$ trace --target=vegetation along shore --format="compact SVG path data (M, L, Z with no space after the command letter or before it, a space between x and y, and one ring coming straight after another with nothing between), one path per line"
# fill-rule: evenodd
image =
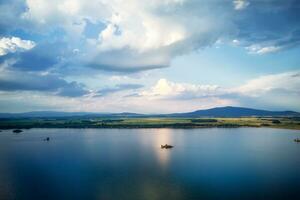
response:
M0 119L0 129L15 129L38 128L211 128L215 127L226 128L249 127L262 127L279 128L300 130L300 117L250 117L228 118L148 118L115 118L111 119L105 118L66 118L29 118L7 119Z

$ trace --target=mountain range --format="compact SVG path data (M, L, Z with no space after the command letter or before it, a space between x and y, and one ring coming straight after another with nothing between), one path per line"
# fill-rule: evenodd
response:
M192 112L183 113L161 114L149 114L127 113L105 113L83 112L67 112L45 111L39 111L19 113L0 113L0 118L53 118L80 117L80 118L84 117L88 118L93 117L106 117L110 118L133 117L131 118L138 117L189 117L193 118L198 117L248 117L252 116L261 117L268 117L266 116L275 117L300 117L300 113L293 111L273 111L254 109L250 108L238 107L234 107L228 106L226 107L218 107L209 109L199 110Z

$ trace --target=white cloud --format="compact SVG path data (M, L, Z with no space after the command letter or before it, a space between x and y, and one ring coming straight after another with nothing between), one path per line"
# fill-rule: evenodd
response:
M232 42L232 44L237 46L240 45L240 41L237 39L233 39Z
M67 14L68 15L73 15L77 14L80 9L80 2L75 0L69 0L65 1L61 4L59 5L58 9L62 11L62 12Z
M124 99L117 104L113 103L114 100L111 101L115 108L118 108L118 110L126 111L131 109L136 112L145 113L164 113L183 112L196 111L194 110L211 108L217 106L221 106L238 105L238 103L234 100L215 97L202 98L194 99L176 100L172 99L154 99L142 97L132 97Z
M295 95L300 97L300 71L294 71L290 72L276 74L266 75L247 81L246 83L236 87L222 87L215 85L205 85L199 84L181 83L173 82L163 78L159 79L154 85L145 89L139 90L138 95L141 99L156 100L166 100L183 101L195 99L202 99L217 98L225 100L225 99L238 98L242 96L245 97L258 98L269 95L271 96L276 93L277 94L288 94Z
M28 40L22 40L21 38L15 37L7 38L9 37L4 37L0 39L0 56L1 56L5 55L9 53L13 53L17 51L21 51L28 50L34 47L35 45L36 44L32 41Z
M290 72L280 73L278 74L266 75L247 81L245 84L235 88L230 89L231 94L235 95L237 100L244 106L262 108L266 109L287 110L293 110L300 111L300 106L299 102L300 96L300 87L299 89L300 81L300 71L294 71Z
M171 98L180 99L190 99L206 97L216 96L221 93L222 93L222 89L219 87L215 85L200 85L184 83L177 83L169 81L165 79L159 79L156 84L148 90L143 91L139 94L142 96L148 97L156 99L173 99Z
M258 78L249 81L245 84L232 90L232 91L248 96L255 96L257 97L266 93L274 91L283 91L300 95L300 71L296 71L294 72L289 72L277 74L262 76Z
M133 14L129 14L130 11L122 10L122 12L112 16L110 20L112 22L107 25L106 29L101 32L99 36L99 42L98 47L100 51L115 49L121 49L125 47L136 50L139 52L143 52L151 50L169 46L185 39L186 39L187 35L185 27L181 24L175 23L166 18L161 18L151 14L145 10L137 11ZM137 20L132 20L134 16ZM116 32L119 31L119 34Z
M71 44L80 49L77 58L86 66L91 66L95 68L119 70L149 69L168 66L172 57L182 54L213 44L217 40L219 36L229 30L231 26L227 19L228 14L221 8L214 8L214 4L201 4L201 6L196 3L190 2L183 0L156 0L152 1L144 0L128 0L130 1L116 0L86 1L82 0L27 0L28 10L23 14L23 18L43 27L43 30L53 27L58 27L63 28L68 35L67 40L73 40ZM104 24L104 29L99 32L98 38L90 39L85 38L84 33L87 19L92 22L100 22ZM222 18L219 17L222 12Z
M263 76L250 80L244 84L237 87L226 88L213 85L207 85L184 83L177 83L164 79L160 79L152 86L147 89L141 88L134 91L119 92L97 97L85 96L74 98L68 98L59 96L47 95L49 93L20 92L8 92L0 96L0 101L9 101L11 105L20 104L25 108L30 110L26 105L32 105L32 95L37 100L38 104L43 104L44 108L51 107L61 110L78 111L125 112L123 111L146 113L161 113L182 112L208 108L219 106L241 106L262 108L269 109L282 109L282 108L299 110L300 88L299 90L300 80L300 71L289 72ZM120 77L113 77L112 80L118 81ZM62 105L67 105L67 107L61 106Z
M273 46L264 46L257 44L255 44L247 47L246 46L246 51L247 49L250 54L257 54L261 55L264 54L273 53L278 51L282 48L281 47Z
M5 34L20 29L41 36L47 35L47 40L63 40L66 46L64 50L65 55L69 55L71 49L78 49L77 54L73 54L74 58L67 56L61 55L66 60L76 60L65 65L73 66L77 63L81 66L90 66L101 69L120 71L136 71L164 67L168 66L174 57L207 47L217 45L216 49L220 45L218 41L233 41L233 45L249 47L249 53L264 54L294 47L299 45L298 31L299 23L295 20L289 20L284 17L288 12L293 16L297 16L293 8L296 3L291 1L278 5L271 2L262 3L254 1L251 5L254 9L249 9L249 12L237 12L233 9L239 10L243 9L251 4L247 0L214 1L160 0L93 0L89 1L83 0L13 0L4 6L1 5L2 28L6 29ZM278 26L265 26L263 22L274 20L269 14L270 11L275 13L275 19L279 23ZM258 43L262 45L251 45Z
M250 3L248 1L244 0L235 0L233 1L234 9L237 10L242 10L249 6Z
M154 99L156 100L139 97L121 98L115 94L110 97L109 96L93 98L87 97L69 98L38 93L30 92L22 92L22 97L19 92L5 92L0 94L0 107L2 112L20 112L36 110L49 110L68 111L72 112L77 111L102 112L123 112L152 113L165 113L178 112L193 111L199 109L203 109L216 106L238 105L237 103L231 100L217 98L191 99L183 101L168 100Z
M151 101L158 102L167 105L166 101L171 105L179 104L186 105L188 101L193 105L200 105L196 102L202 102L201 108L213 107L227 105L239 105L249 107L273 108L300 109L298 102L300 98L300 71L289 72L269 75L262 76L248 81L244 84L237 87L233 87L227 88L214 85L203 85L184 83L177 83L169 81L165 79L161 79L149 89L141 90L137 98L142 102ZM281 99L288 96L284 101ZM188 104L186 108L190 108ZM160 105L157 102L157 107ZM173 106L172 109L176 110Z

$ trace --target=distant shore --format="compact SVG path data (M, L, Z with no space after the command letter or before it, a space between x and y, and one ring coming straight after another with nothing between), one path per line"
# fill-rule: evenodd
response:
M40 128L118 128L122 129L135 128L201 128L227 128L250 127L262 127L279 128L300 130L300 119L291 117L276 118L268 117L247 117L243 118L122 118L118 119L96 118L87 119L75 118L35 118L13 119L0 119L0 129L17 129Z

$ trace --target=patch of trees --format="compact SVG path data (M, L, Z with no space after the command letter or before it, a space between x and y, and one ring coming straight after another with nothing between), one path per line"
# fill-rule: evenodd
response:
M104 119L106 120L102 120L100 121L104 123L108 123L121 122L125 120L122 119Z
M271 121L273 122L271 123L276 124L280 124L281 123L280 120L275 120L277 119Z
M218 120L216 119L191 119L191 122L194 123L209 123L218 122Z

